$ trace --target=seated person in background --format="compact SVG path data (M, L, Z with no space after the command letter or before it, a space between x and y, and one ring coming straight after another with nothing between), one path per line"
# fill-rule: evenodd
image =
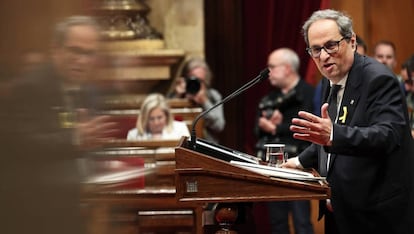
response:
M374 49L374 53L372 57L389 68L395 75L399 82L402 89L403 91L404 89L404 83L403 79L399 74L395 74L394 70L396 67L397 63L397 59L396 52L397 52L395 44L391 41L385 40L379 40L375 45Z
M156 93L150 95L146 97L142 104L140 113L137 120L136 128L130 129L127 136L127 140L161 139L178 139L184 136L190 136L188 128L184 122L176 121L174 120L167 103L163 95Z
M374 47L374 51L373 56L376 60L385 65L392 71L394 71L394 69L397 63L396 52L396 47L394 43L390 41L385 40L381 40L376 43Z
M362 55L366 55L368 50L367 46L365 42L360 36L356 35L356 42L357 46L356 48L356 52Z
M186 63L182 73L182 77L179 78L176 83L173 92L168 95L171 98L185 98L201 106L204 111L210 108L217 103L221 101L222 97L220 93L215 89L211 88L212 73L207 63L203 59L193 58ZM204 130L203 135L205 139L213 142L218 143L218 134L225 128L225 120L222 104L208 113L204 117Z
M414 83L414 55L413 55L407 59L403 64L401 70L401 76L404 83L404 89L406 96L406 100L408 108L408 112L412 137L414 138Z

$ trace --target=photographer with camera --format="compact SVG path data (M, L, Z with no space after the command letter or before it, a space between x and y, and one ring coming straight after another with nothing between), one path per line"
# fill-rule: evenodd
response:
M280 143L285 144L285 151L289 157L294 157L310 144L307 142L298 140L293 138L293 134L289 128L291 124L291 119L297 116L299 110L313 111L313 101L314 89L299 77L298 71L300 62L298 56L293 50L286 48L281 48L272 52L268 58L268 66L270 73L269 80L274 89L259 102L258 109L257 120L255 130L258 141L256 145L257 156L262 158L265 154L265 150L264 145L270 143ZM289 233L288 215L291 210L296 234L313 234L313 228L310 219L310 201L282 201L280 202L268 202L271 229L271 233Z
M173 93L169 94L168 97L173 98L186 98L198 105L202 107L203 111L208 109L217 103L221 101L222 97L220 93L217 90L210 87L212 79L212 73L207 63L203 59L197 58L193 58L188 60L183 70L182 75L176 82ZM204 128L203 135L206 140L213 142L218 143L218 134L224 129L225 121L223 110L223 106L220 105L208 113L204 116Z

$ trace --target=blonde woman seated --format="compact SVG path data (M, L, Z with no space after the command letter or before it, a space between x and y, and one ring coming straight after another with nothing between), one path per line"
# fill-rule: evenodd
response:
M184 136L190 136L190 134L187 126L184 122L176 121L174 120L167 103L163 95L156 93L150 95L146 97L142 104L140 113L137 120L136 128L130 129L127 136L127 140L134 140L157 139L178 139Z

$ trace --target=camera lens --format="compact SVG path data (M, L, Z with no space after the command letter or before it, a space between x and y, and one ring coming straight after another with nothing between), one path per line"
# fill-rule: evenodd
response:
M200 81L197 77L193 76L191 77L186 78L186 93L194 95L198 93L200 89L201 86Z

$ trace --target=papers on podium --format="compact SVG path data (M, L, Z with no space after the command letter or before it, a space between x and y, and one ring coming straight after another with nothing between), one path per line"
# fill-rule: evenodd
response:
M248 170L261 174L272 177L282 178L295 180L306 181L316 181L325 180L325 177L317 177L312 174L313 173L297 170L295 169L281 168L270 166L256 164L237 161L230 161L231 164L236 165Z
M241 152L210 142L201 139L197 139L196 142L197 146L195 150L198 152L229 162L232 161L238 161L256 164L259 164L259 160L258 158L248 154Z

